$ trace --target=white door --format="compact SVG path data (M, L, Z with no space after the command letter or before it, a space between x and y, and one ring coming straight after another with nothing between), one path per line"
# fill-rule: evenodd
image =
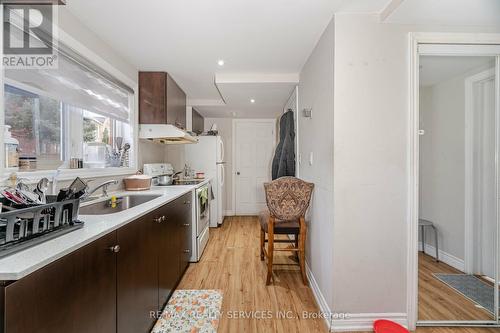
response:
M266 205L263 184L271 180L271 164L276 142L276 120L272 119L267 119L263 120L234 120L233 130L234 144L235 149L234 153L235 189L235 213L238 215L255 215L265 209Z

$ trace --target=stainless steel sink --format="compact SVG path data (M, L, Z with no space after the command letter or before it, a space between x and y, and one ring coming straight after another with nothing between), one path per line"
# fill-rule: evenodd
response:
M80 207L79 214L84 215L102 215L111 214L123 211L145 203L155 199L162 195L126 195L118 197L115 205L112 204L111 199L106 200Z

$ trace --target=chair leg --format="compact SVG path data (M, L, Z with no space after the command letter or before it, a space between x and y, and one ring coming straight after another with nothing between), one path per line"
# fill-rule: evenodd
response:
M304 218L300 218L300 225L299 246L299 261L302 278L304 285L308 285L308 283L305 266L305 249L306 235L307 231L306 230L306 226Z
M265 231L261 229L260 236L260 258L262 262L264 259L264 255L265 237Z
M299 234L295 234L294 237L295 244L294 244L296 249L300 248L299 247ZM295 258L298 262L299 260L299 252L297 251L295 251Z
M266 285L269 285L271 281L272 275L273 256L274 252L274 219L270 218L268 222L268 237L267 258L267 263L268 269L266 281Z

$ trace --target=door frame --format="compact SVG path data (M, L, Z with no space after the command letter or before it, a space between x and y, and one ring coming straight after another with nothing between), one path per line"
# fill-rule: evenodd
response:
M232 178L232 199L233 203L234 215L238 216L238 210L236 198L236 176L237 171L236 158L236 153L237 139L235 128L236 130L236 124L241 123L257 122L262 123L269 123L275 125L274 136L274 141L273 143L276 147L277 137L277 119L273 118L260 118L256 119L248 118L234 119L232 121L232 173L233 171Z
M475 223L474 204L474 198L477 194L474 190L473 156L474 148L474 140L473 142L474 128L468 125L465 132L465 198L464 202L465 218L465 244L464 261L465 273L470 274L474 273L474 255L478 247L476 243L477 240L473 237L475 235L474 230ZM480 72L465 79L465 118L467 124L474 124L474 85L476 84L495 77L495 69L491 68Z
M409 84L408 129L407 145L408 149L407 162L408 171L407 232L407 306L408 326L412 331L416 328L418 320L418 226L419 204L419 58L420 54L419 47L428 44L441 44L444 53L449 44L462 45L463 51L479 45L495 47L500 44L500 33L431 33L411 32L408 39L409 57ZM447 321L419 322L418 326L477 326L500 327L498 319L484 322L463 322L459 321L453 322ZM496 245L496 253L498 254L498 247L500 236L499 228L497 226ZM496 65L497 77L500 77L500 61L497 55ZM495 303L498 307L498 293L495 293ZM500 88L497 83L496 88L497 95L500 94ZM499 102L497 98L496 112L499 113ZM496 267L497 279L498 281L498 267ZM499 189L497 184L497 194Z

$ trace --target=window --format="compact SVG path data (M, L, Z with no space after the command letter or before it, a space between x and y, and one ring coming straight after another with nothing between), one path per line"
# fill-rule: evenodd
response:
M127 143L133 145L130 106L133 96L133 90L129 88L76 54L61 51L59 55L59 67L55 69L5 69L4 99L5 113L5 125L10 126L11 136L18 141L19 161L19 171L53 170L59 168L69 168L71 159L83 159L84 167L124 167L131 166L126 157L121 163L113 162L113 156L118 155L118 146ZM96 146L102 147L106 155L100 154L100 163L87 163L88 150Z
M61 103L56 100L38 95L6 84L4 97L5 99L5 124L10 126L11 136L18 140L19 159L36 160L37 169L41 170L46 169L55 169L63 164L64 158L62 154L61 145L62 140L61 133L61 123L62 119L61 108Z

